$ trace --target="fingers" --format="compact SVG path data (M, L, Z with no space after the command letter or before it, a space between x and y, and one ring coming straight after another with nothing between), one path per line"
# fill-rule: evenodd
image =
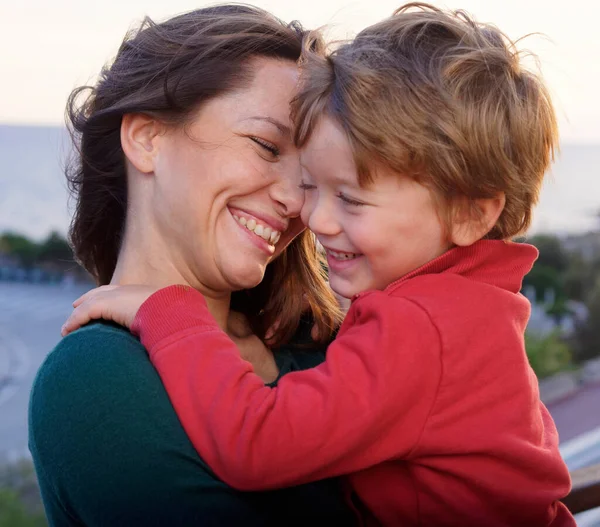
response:
M60 330L63 337L91 321L97 319L103 319L115 322L123 327L130 328L139 308L150 295L159 289L151 286L131 285L119 286L107 285L88 291L73 303L74 311Z
M275 321L272 325L266 332L264 337L267 341L273 338L281 323L281 319L279 318L275 320Z
M81 296L76 300L72 304L74 308L78 307L80 305L84 302L106 291L110 291L115 289L120 286L112 285L105 285L92 289Z
M93 302L87 301L77 306L71 314L61 329L61 336L64 337L79 328L93 320L99 319L103 318L104 310L102 304L98 302Z

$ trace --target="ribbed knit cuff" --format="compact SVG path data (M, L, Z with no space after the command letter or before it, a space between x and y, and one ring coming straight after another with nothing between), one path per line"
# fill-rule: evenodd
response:
M219 329L218 325L210 313L205 299L202 294L189 286L179 285L174 285L162 289L151 295L142 305L138 311L131 327L131 332L139 337L142 343L149 352L160 342L166 338L171 337L180 332L193 328Z

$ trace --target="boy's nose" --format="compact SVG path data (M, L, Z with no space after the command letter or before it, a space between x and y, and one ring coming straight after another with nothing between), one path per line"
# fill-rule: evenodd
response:
M309 229L318 235L330 236L338 234L341 231L339 223L335 217L334 207L323 199L313 198L307 197L302 212L302 219Z

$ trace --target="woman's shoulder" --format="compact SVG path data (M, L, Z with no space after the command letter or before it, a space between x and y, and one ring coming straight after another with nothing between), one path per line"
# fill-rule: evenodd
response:
M81 383L87 387L95 385L99 388L109 380L112 386L120 380L125 380L125 376L137 372L149 372L153 370L143 347L138 340L125 329L109 323L97 322L84 327L62 339L48 355L40 367L33 385L33 391L42 387L48 388L47 383L63 390L77 390Z
M63 338L48 355L38 370L31 391L29 409L30 441L42 437L50 431L55 435L62 424L68 427L73 419L84 421L104 413L103 421L109 422L132 405L137 406L136 402L152 383L160 385L160 381L138 340L127 331L117 326L100 322L91 324ZM146 404L155 404L152 400Z
M108 424L118 420L125 426L128 414L173 413L167 394L141 343L125 329L109 323L99 322L86 326L63 338L48 355L40 367L34 381L30 398L30 427L34 432L48 426L55 432L57 423L63 421L67 424L74 417L82 421L93 417ZM129 423L128 427L142 426L142 422L136 420Z
M138 340L126 331L106 324L92 324L63 339L49 355L39 371L31 393L29 415L29 443L50 524L85 524L91 527L103 525L244 525L248 527L271 525L354 525L353 515L345 504L336 480L328 480L273 492L257 493L239 493L218 479L194 449L178 419L159 377Z
M318 366L325 360L326 350L333 338L326 342L318 342L314 340L312 333L314 325L314 319L306 313L301 319L298 327L291 340L287 343L274 350L275 357L281 374L280 376L292 371L304 370Z
M194 449L178 419L160 379L137 338L117 326L96 322L64 338L49 355L39 371L31 394L29 416L29 441L48 515L52 524L120 525L244 525L249 527L263 525L308 525L322 518L333 519L322 524L351 524L352 518L344 504L336 482L325 481L270 493L239 493L218 480Z
M110 322L98 321L87 325L64 337L49 354L45 363L62 362L66 359L78 360L80 353L86 353L85 360L93 359L103 360L106 353L115 354L124 348L143 351L143 347L137 338L132 335L128 330Z
M48 515L56 519L63 509L69 509L72 517L94 519L81 522L90 525L99 525L103 517L109 525L150 525L158 517L164 525L169 514L187 518L178 524L191 524L190 517L198 517L212 507L197 489L204 488L221 497L215 499L221 515L230 507L246 511L234 498L228 499L229 489L215 477L193 449L175 413L159 377L138 340L122 328L103 323L95 323L79 330L63 339L48 356L38 371L31 393L29 411L29 445L37 471Z

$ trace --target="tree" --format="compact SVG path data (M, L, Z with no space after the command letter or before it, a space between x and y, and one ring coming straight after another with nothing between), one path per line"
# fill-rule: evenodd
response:
M0 246L4 252L5 252L16 257L21 265L25 267L29 267L33 266L37 259L38 253L38 247L36 243L21 235L9 232L0 236Z
M41 527L48 525L42 513L28 513L16 492L6 489L0 489L0 527Z
M557 298L564 296L562 278L556 269L536 263L530 272L525 277L523 282L524 286L532 286L535 291L535 298L537 302L543 302L548 290L552 290L554 293L554 297Z
M536 265L553 269L560 273L564 272L568 268L570 260L569 254L565 251L559 238L553 235L542 234L531 237L528 242L537 247L540 253Z
M576 329L575 338L576 347L575 350L575 357L578 361L582 361L600 356L600 277L597 277L595 284L590 294L587 302L588 314L587 320L579 324Z
M583 302L585 300L588 293L587 289L590 282L590 265L578 254L574 254L571 258L569 266L565 273L563 280L563 285L566 296L570 299Z
M585 303L589 300L589 297L593 290L593 285L600 276L600 259L596 258L589 260L585 259L579 254L572 254L569 266L563 277L563 285L565 293L568 298Z
M36 476L31 460L23 459L18 462L0 466L0 527L38 527L47 526Z
M560 337L558 330L547 335L539 336L534 334L526 333L525 338L526 351L531 366L538 377L541 378L549 376L564 370L571 364L571 352L569 347Z
M548 314L553 316L558 322L565 315L569 313L568 304L568 297L565 287L565 278L567 270L572 262L569 253L565 251L559 238L551 235L537 235L528 240L539 249L539 257L529 274L525 277L523 282L524 286L531 286L535 291L535 301L540 303L546 300L548 292L552 292L553 304L546 306Z
M58 233L54 231L49 235L47 239L40 244L38 255L38 261L42 262L46 262L50 261L54 262L58 261L67 262L73 262L73 254L71 248L66 240Z

